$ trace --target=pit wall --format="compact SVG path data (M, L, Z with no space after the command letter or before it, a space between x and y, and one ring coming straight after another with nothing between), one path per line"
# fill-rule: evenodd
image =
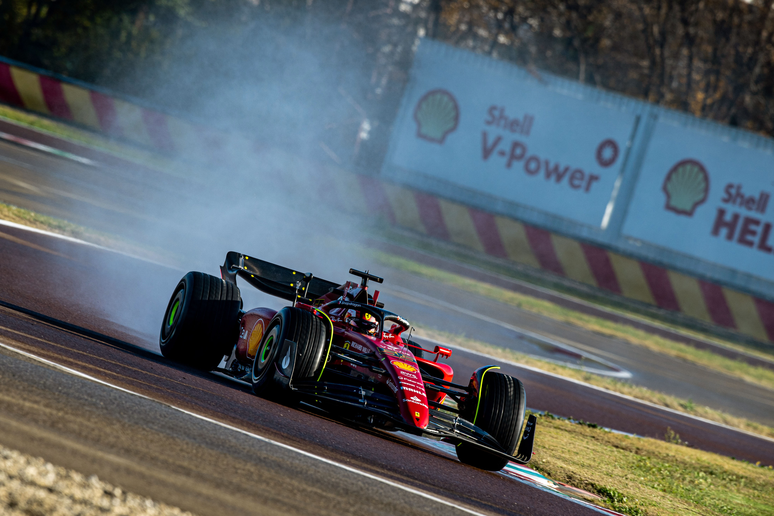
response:
M318 179L337 190L339 198L353 199L361 204L350 206L356 214L371 215L375 213L389 223L439 240L451 242L481 253L539 269L604 290L727 328L761 341L774 342L774 303L762 298L612 251L583 239L571 238L490 210L483 209L395 181L372 176L357 175L330 165L302 163L299 158L285 156L303 170L313 170ZM216 150L227 140L231 148L236 137L220 134L144 105L132 99L120 98L105 91L0 58L0 102L59 119L145 147L168 153L197 148ZM360 184L363 196L352 196L352 182ZM242 137L240 145L259 148Z

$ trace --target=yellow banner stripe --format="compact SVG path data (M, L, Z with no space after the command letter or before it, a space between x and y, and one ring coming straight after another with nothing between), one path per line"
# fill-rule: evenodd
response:
M51 114L45 102L39 79L39 75L26 70L11 66L10 71L13 81L26 108L30 110L49 115Z
M613 268L624 296L645 302L651 304L656 304L640 266L639 261L631 259L615 253L608 252L611 262Z
M63 93L75 121L82 124L101 131L101 127L88 90L62 82Z
M397 224L404 228L423 233L427 233L420 216L413 190L387 182L383 182L384 191L392 208L395 215Z
M483 253L484 249L471 218L469 210L467 206L452 202L443 199L439 199L439 204L442 216L445 222L450 237L456 243Z
M510 260L540 269L540 265L531 248L523 224L512 219L496 215L495 220L503 245Z
M682 312L692 317L708 322L712 322L697 280L694 278L672 271L667 270L667 273L679 305Z
M571 239L554 234L550 234L558 258L567 277L574 280L597 287L598 285L579 242Z
M738 330L757 339L767 341L768 337L766 330L761 320L752 297L749 295L725 288L721 288L726 298L727 304L731 312Z

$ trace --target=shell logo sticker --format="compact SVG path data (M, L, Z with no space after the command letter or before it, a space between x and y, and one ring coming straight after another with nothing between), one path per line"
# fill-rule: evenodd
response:
M696 160L688 159L679 162L673 166L665 178L662 188L667 198L665 209L680 215L693 216L695 209L707 199L710 183L708 174L704 166Z
M248 346L248 351L247 356L254 357L257 351L258 346L261 340L264 333L264 326L263 321L259 319L253 329L250 335Z
M456 100L451 93L443 89L436 89L426 93L417 103L414 113L414 119L417 125L417 137L433 143L443 144L447 135L456 130L459 120L459 108Z
M395 361L391 361L391 364L395 367L404 371L414 373L418 370L415 367L410 365L403 362Z

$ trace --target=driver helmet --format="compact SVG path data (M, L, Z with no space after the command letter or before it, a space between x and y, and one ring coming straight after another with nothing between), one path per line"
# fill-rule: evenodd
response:
M369 335L375 335L378 328L378 323L375 317L371 314L367 312L364 312L362 317L357 317L357 311L349 309L347 313L346 321L358 332Z

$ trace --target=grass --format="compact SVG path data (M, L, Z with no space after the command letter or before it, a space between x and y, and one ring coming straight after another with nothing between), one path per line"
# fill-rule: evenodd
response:
M653 439L628 436L543 415L539 417L534 456L530 466L551 479L598 494L605 499L604 505L616 511L634 516L699 514L706 515L753 515L774 514L774 470L683 446L675 434L671 443Z
M445 342L457 347L479 352L501 359L532 367L564 377L573 379L648 402L759 435L774 438L774 428L743 418L731 415L721 411L697 404L692 401L655 391L614 378L601 376L577 369L542 360L509 350L457 335L423 327L419 329L422 336Z
M0 203L0 219L33 228L43 230L77 239L142 258L170 263L176 261L167 251L149 248L136 243L123 240L111 235L93 230L59 219L43 215L8 204Z
M407 259L378 252L377 259L388 266L425 277L479 295L566 323L572 324L603 335L620 339L656 352L695 363L717 372L723 373L769 389L774 389L774 370L751 365L743 361L726 358L707 350L702 350L658 336L636 328L565 308L550 302L521 294L483 282L429 267Z

